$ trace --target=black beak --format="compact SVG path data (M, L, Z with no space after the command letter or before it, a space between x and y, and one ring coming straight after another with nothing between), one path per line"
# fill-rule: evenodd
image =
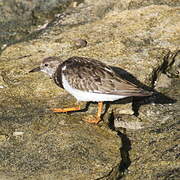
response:
M40 67L37 67L35 68L30 71L29 72L29 73L33 72L37 72L41 70Z

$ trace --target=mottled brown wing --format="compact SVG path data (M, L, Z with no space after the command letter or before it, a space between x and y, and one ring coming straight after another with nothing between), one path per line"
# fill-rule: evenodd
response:
M70 85L74 88L85 91L89 92L100 93L129 96L145 96L145 91L126 81L121 79L110 67L99 61L93 59L78 57L73 57L65 61L66 64L66 68L63 72L65 75Z

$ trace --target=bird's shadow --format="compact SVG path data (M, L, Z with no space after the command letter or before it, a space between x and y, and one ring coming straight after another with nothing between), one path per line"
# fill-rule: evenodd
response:
M142 83L134 76L130 73L125 70L118 67L111 66L111 67L116 73L117 74L123 79L128 81L145 90L153 92L154 93L150 96L142 97L133 97L133 103L132 105L135 117L136 115L137 117L139 113L138 112L141 105L150 104L150 103L159 104L172 104L176 102L176 100L169 97L153 89L155 80L153 78L153 74L152 77L151 87L148 86ZM116 104L129 103L131 100L131 98L124 98L126 99L119 100L112 102L107 102L107 104L112 104L110 103Z

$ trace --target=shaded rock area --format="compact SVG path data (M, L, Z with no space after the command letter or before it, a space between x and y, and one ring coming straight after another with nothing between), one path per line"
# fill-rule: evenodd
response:
M180 53L179 49L180 39L180 30L179 1L168 0L164 1L118 0L108 1L100 0L70 1L30 1L1 1L0 10L3 14L1 21L2 31L0 65L0 175L1 179L99 179L178 179L180 165L178 154L179 149L178 136L179 111L180 107L179 101L180 93ZM103 121L98 125L91 125L84 122L82 117L96 112L97 104L93 102L81 112L66 114L56 114L51 112L49 108L58 107L72 107L76 102L73 97L55 85L48 77L41 73L28 74L29 70L37 66L46 56L59 56L63 59L73 56L81 56L95 58L110 65L121 77L130 81L147 90L155 89L153 96L144 98L129 98L111 103L107 103L104 108ZM18 7L27 7L23 12L12 3L17 3ZM27 23L26 27L20 23ZM22 17L25 11L27 16ZM14 18L11 12L15 12ZM30 21L26 21L29 17Z
M0 21L0 47L4 45L15 43L22 40L27 37L27 35L40 28L36 26L53 21L54 16L58 13L62 13L67 8L72 6L75 1L77 5L81 1L65 0L38 0L40 1L32 0L1 0L0 3L0 12L1 16ZM35 35L36 37L36 32Z

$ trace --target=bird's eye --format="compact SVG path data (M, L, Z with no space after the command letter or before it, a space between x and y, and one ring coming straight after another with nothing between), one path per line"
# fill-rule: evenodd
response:
M44 66L48 66L48 64L44 64Z

